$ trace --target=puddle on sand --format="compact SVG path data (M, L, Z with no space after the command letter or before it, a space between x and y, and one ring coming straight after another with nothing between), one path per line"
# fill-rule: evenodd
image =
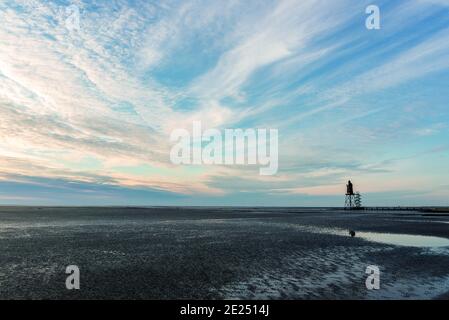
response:
M396 245L400 246L423 247L431 248L440 247L444 247L449 246L449 239L439 237L427 236L416 235L398 234L380 233L364 232L359 232L355 235L364 239L370 241L386 244Z
M440 248L449 247L449 239L440 237L418 235L398 234L371 232L356 232L356 237L369 241L386 244L401 246L429 248ZM343 229L329 228L322 228L310 226L306 226L291 224L280 224L283 226L293 227L297 230L314 233L325 234L329 234L348 237L348 231Z

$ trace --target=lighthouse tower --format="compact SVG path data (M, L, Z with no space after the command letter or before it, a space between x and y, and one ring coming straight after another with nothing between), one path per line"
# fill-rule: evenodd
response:
M358 192L354 193L354 188L352 183L349 179L347 186L346 184L345 206L345 209L360 209L362 206L361 194Z
M347 185L346 186L346 192L345 205L345 209L349 209L353 208L355 204L354 197L353 185L351 181L349 180Z

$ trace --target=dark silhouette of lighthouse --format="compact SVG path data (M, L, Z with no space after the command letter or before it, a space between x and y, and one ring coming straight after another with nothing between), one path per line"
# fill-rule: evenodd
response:
M361 196L359 192L354 193L354 188L352 182L349 180L346 186L345 208L346 209L359 209L362 207Z

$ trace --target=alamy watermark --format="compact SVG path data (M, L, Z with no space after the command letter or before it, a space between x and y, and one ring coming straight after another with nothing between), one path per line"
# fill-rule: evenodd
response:
M74 265L70 265L66 267L66 274L70 274L69 275L66 279L65 285L68 290L72 290L74 289L79 290L80 288L80 271L78 266Z
M371 265L366 268L365 273L369 275L366 280L365 283L367 289L370 290L379 290L380 288L380 270L378 266Z
M278 129L225 129L223 132L217 129L208 129L203 132L201 122L199 121L193 121L191 133L185 129L176 129L171 133L170 142L177 142L172 147L170 153L170 159L173 164L182 165L260 165L259 172L263 176L274 175L278 172Z
M78 6L74 4L71 5L65 8L65 16L66 14L65 24L66 28L70 31L80 31L81 27L80 26L80 10Z
M365 13L369 15L366 19L365 21L365 25L368 30L378 30L381 28L381 24L380 9L377 5L370 5L366 8Z

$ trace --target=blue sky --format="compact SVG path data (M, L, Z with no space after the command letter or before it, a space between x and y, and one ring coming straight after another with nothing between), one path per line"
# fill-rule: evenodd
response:
M449 205L449 0L372 1L354 0L250 1L13 1L0 1L0 204L79 205L256 205L279 206L342 206L345 182L351 178L367 205ZM192 121L199 121L211 128L274 128L279 130L279 172L273 176L261 176L255 166L175 166L170 161L170 133L177 128L191 128ZM365 7L376 4L381 11L381 30L368 30L365 26ZM66 24L71 4L80 8L80 29L69 29Z

